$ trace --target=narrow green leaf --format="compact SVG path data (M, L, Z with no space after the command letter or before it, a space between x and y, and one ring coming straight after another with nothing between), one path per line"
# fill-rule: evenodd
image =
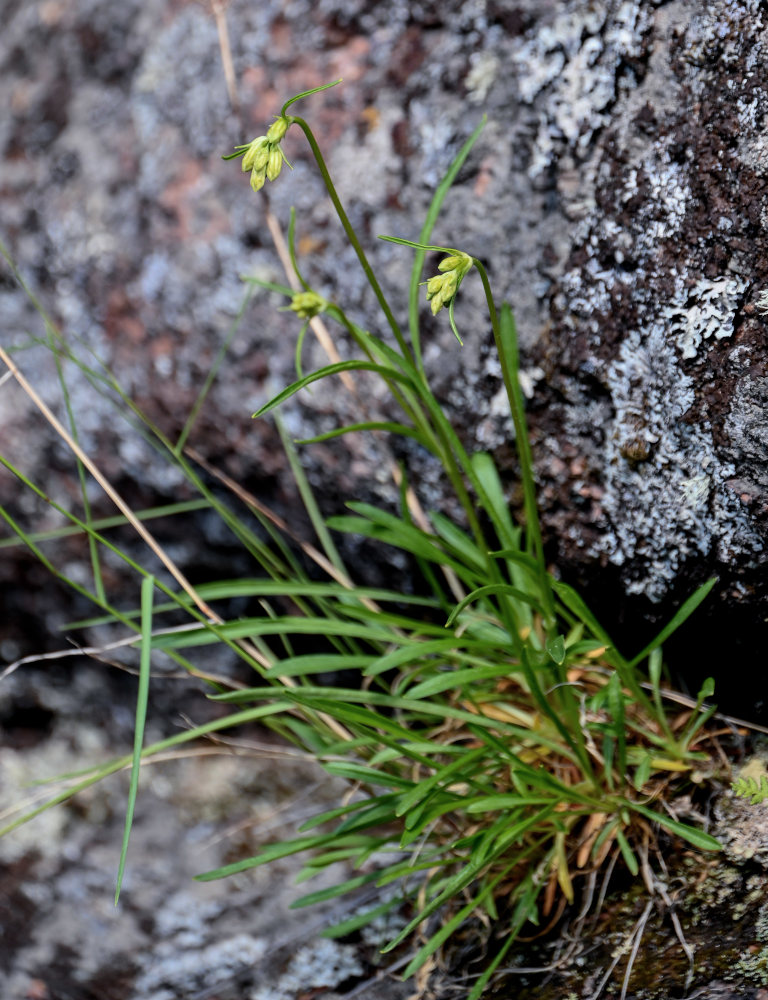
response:
M722 850L722 845L718 840L705 832L674 820L664 814L658 813L638 803L631 803L632 808L637 812L662 826L672 833L682 838L701 850L713 851Z
M489 964L488 964L468 995L467 1000L481 1000L485 993L485 989L491 977L517 939L521 930L528 921L537 926L538 922L536 903L542 888L542 880L534 878L533 874L529 872L511 898L517 901L510 924L505 933L505 939L503 944Z
M346 778L353 781L358 781L369 784L391 788L405 788L409 789L413 787L413 781L395 774L382 772L359 764L338 762L328 762L324 766L329 773Z
M363 910L348 918L321 931L320 936L326 938L343 938L368 925L379 917L384 915L403 903L402 899L395 897L367 910Z
M478 573L487 573L487 562L486 555L480 551L467 533L448 518L438 512L432 512L430 518L437 533L440 537L452 550L455 555L463 560L470 567Z
M275 421L286 456L289 462L294 482L297 488L317 538L326 556L333 566L343 574L348 576L344 563L332 538L320 511L308 478L279 414L275 414Z
M152 610L153 594L155 581L153 575L142 579L141 592L141 635L139 680L135 720L134 746L126 817L118 870L114 905L118 903L124 872L138 789L144 731L147 710L152 646L151 643L153 615Z
M441 672L403 691L411 699L421 699L430 698L446 690L457 690L466 685L472 685L476 696L479 681L509 676L513 669L513 665L504 663L490 665L486 667L474 667Z
M639 873L639 866L636 858L626 837L618 826L615 831L615 836L623 858L630 872L634 877Z
M218 626L214 629L207 625L153 637L153 647L157 649L180 649L215 644L222 638L233 639L284 634L293 635L308 635L346 636L374 642L386 643L392 639L391 628L350 621L335 620L319 617L282 616L274 619L264 618L248 618Z
M418 782L410 791L403 795L396 807L396 816L402 816L408 812L418 803L423 802L431 793L436 786L449 784L456 772L471 774L474 767L484 757L486 752L485 747L468 751L445 766L436 769L434 774L429 777Z
M649 753L645 755L636 769L633 781L633 785L637 791L641 791L648 780L651 772L651 757Z
M455 157L442 181L438 186L433 197L420 233L419 242L423 246L428 243L444 202L458 174L486 123L487 118L484 114L481 120ZM420 284L426 250L419 248L414 256L409 289L409 326L412 344L418 367L422 370L419 319L419 302Z
M415 429L401 423L368 421L343 426L312 437L297 440L295 444L306 445L326 441L346 434L366 431L391 433L410 438L415 440L426 447L425 440L422 434Z
M372 803L387 804L393 808L395 803L398 799L398 793L390 793L390 794L373 798L367 797L359 801L349 803L321 813L308 820L299 827L299 832L305 831L351 813L370 808Z
M360 360L349 360L335 363L322 368L289 385L253 414L253 418L259 418L267 414L302 389L319 380L347 371L370 371L378 374L385 379L390 379L411 386L411 381L400 372L392 368L371 362Z
M281 117L286 117L288 108L298 101L307 97L334 87L343 82L341 78L323 85L320 85L295 95L285 102L281 110Z
M410 935L416 927L438 909L442 904L456 896L476 879L480 873L481 867L470 862L456 874L447 881L443 890L428 903L391 942L382 949L383 954L393 949ZM474 908L479 900L475 900L469 910Z
M167 517L211 507L207 499L197 499L145 509L141 511L134 511L134 515L139 522L157 518ZM35 543L58 540L62 538L86 534L87 530L75 524L71 524L46 531L29 533L28 538ZM87 523L93 533L128 524L127 519L121 515L89 520ZM0 540L0 549L16 547L24 543L17 537L11 537Z
M216 880L301 852L328 845L335 845L339 842L336 832L325 834L299 838L268 845L261 850L257 855L194 876L195 881L205 882Z
M667 638L675 632L690 616L706 598L718 581L718 577L712 577L695 591L681 606L669 622L654 639L629 662L630 667L636 666L654 650L665 642Z
M490 584L478 588L466 596L452 611L446 623L446 627L451 627L461 612L470 604L484 597L497 594L511 597L543 614L542 606L537 599L513 586L502 583L500 584Z
M356 876L336 885L304 895L290 904L290 909L296 909L321 903L352 891L372 882L377 881L381 874L379 870Z
M238 712L209 722L160 741L142 749L142 758L148 758L171 748L196 739L208 733L247 724L271 715L287 712L293 708L293 704L284 700ZM90 776L54 795L51 799L0 828L0 837L25 824L49 809L72 798L85 789L102 780L106 777L128 766L132 761L132 756L123 756L91 770Z
M306 676L318 673L326 673L354 669L358 669L368 666L374 657L342 654L304 654L280 660L264 674L265 678Z
M491 455L485 452L478 452L471 456L473 471L482 485L488 511L493 521L500 544L518 551L521 529L514 525L510 512L509 503L505 495L496 465ZM530 559L531 564L537 569L536 560Z
M507 874L510 869L505 867L500 874L484 886L473 900L459 910L456 914L443 924L440 928L419 951L403 972L403 978L406 979L413 975L425 962L484 901ZM420 916L418 922L428 915L426 911L432 908L431 903ZM458 896L459 889L451 889L449 896ZM388 951L391 945L389 945L381 951ZM444 894L440 896L442 903Z

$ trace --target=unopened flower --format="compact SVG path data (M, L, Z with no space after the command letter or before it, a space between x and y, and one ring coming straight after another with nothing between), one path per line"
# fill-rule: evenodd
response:
M275 144L281 142L286 133L290 123L285 117L280 117L269 127L266 138L269 142Z
M310 319L325 311L329 304L327 300L317 293L312 291L299 292L294 294L290 305L288 308L296 313L301 319Z
M273 146L270 150L266 167L266 176L270 181L274 181L279 174L282 166L283 158L282 149L278 146Z
M462 280L472 266L473 260L467 253L459 252L450 255L442 260L437 268L441 273L431 278L426 282L427 290L427 298L430 303L433 315L437 313L442 307L450 304L454 297Z
M279 117L270 127L265 135L259 136L250 143L236 148L236 152L224 158L229 159L242 156L242 170L251 172L250 184L254 191L260 190L267 179L273 181L279 176L283 161L287 162L280 144L291 122L286 117Z
M265 167L269 157L269 145L266 136L260 136L251 143L247 148L243 156L242 163L242 168L243 172L255 169L260 170Z

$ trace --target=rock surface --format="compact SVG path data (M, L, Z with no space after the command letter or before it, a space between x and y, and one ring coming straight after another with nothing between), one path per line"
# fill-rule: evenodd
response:
M45 400L63 414L62 386L42 337L61 334L113 368L125 389L171 439L179 433L221 346L237 322L223 367L189 440L247 488L292 514L297 507L276 432L249 415L292 377L296 318L276 312L280 297L259 293L244 306L243 274L283 281L264 221L267 202L285 228L291 204L298 208L300 261L313 284L379 330L375 303L297 136L285 140L294 169L256 198L236 165L221 163L220 154L262 132L287 96L343 75L345 85L305 103L344 199L401 319L411 262L407 250L375 241L380 232L415 238L435 186L484 111L490 117L435 230L435 239L487 258L498 296L513 303L520 328L546 529L562 566L587 580L609 581L662 608L715 570L723 579L722 598L762 623L766 589L766 320L755 307L767 283L765 186L766 10L760 0L593 0L446 3L349 0L232 0L226 10L241 111L230 108L215 16L203 4L181 0L6 1L0 43L0 195L1 237L54 324L47 330L7 269L0 271L2 341ZM4 995L50 1000L97 995L111 1000L241 996L308 977L283 950L260 983L250 973L286 938L274 933L277 887L191 890L186 878L201 867L196 836L212 848L211 798L194 798L199 772L181 763L172 783L154 782L142 800L121 921L109 909L122 809L101 794L60 817L3 856L3 931L22 930L2 968ZM425 319L424 358L466 441L495 452L514 475L508 422L478 285L467 280L456 312L466 343L459 351L445 321ZM67 365L65 375L82 445L113 481L142 505L179 497L181 477L116 416L113 404ZM69 453L16 385L0 384L0 450L62 504L78 508L76 477ZM71 611L41 568L21 557L3 558L0 652L5 660L37 648ZM384 442L352 438L307 451L312 480L326 500L393 498ZM727 972L714 963L702 972L700 997L761 996L767 942L756 895L765 890L763 869L738 869L731 882L750 903L730 941L743 980L712 986ZM30 707L31 718L72 727L52 744L52 771L116 749L69 707L48 702ZM329 384L290 404L284 418L295 436L317 433L359 416L356 403ZM174 540L180 559L204 575L232 559L226 540L204 521ZM27 526L44 529L58 522L2 471L0 499ZM424 506L441 504L441 482L435 468L413 455ZM361 981L359 952L330 955L338 976L325 990ZM56 555L76 577L83 551L60 541ZM579 973L562 986L591 996L595 966ZM387 409L378 384L363 385L371 410ZM303 940L308 924L285 926L292 946ZM6 738L3 767L24 766ZM308 344L304 365L324 363L320 347ZM732 903L712 889L710 915ZM79 950L83 939L99 942L103 957ZM90 709L98 683L77 690ZM114 512L94 491L95 513ZM212 780L241 782L223 767ZM118 567L109 567L115 588L125 584ZM260 808L248 782L238 792ZM123 705L123 746L131 718ZM259 893L270 905L254 917Z
M128 785L124 773L91 787L69 803L0 838L0 994L6 1000L278 1000L296 1000L309 992L329 1000L357 989L371 1000L406 1000L415 983L402 983L377 950L396 925L375 923L353 943L322 939L319 932L365 906L364 898L293 911L289 905L305 893L350 877L340 864L309 884L295 885L302 859L288 858L223 881L195 883L192 876L249 855L323 809L336 806L347 785L328 776L313 763L257 731L238 735L239 749L210 746L143 769L120 904L113 904ZM4 808L30 799L29 783L98 764L130 750L131 712L124 707L130 686L101 669L78 666L72 675L56 670L46 686L34 670L4 681L0 763L0 786ZM148 740L178 726L182 719L170 709L168 680L155 682ZM205 707L192 699L186 706L197 719Z
M758 0L642 2L623 0L448 4L386 2L228 4L226 12L242 114L230 110L215 18L201 3L51 3L10 3L2 40L0 98L12 112L0 125L3 166L0 207L9 250L67 338L77 338L115 369L123 386L171 437L178 433L243 300L242 273L283 280L264 222L264 204L221 153L263 129L286 95L343 75L345 85L305 103L344 199L401 317L410 258L405 249L375 243L378 232L416 237L429 198L453 156L485 110L490 119L443 212L435 238L475 250L488 260L498 296L512 301L526 352L533 428L547 529L563 565L592 579L602 566L630 592L658 603L717 571L727 600L762 605L766 531L765 320L754 307L765 282L765 12ZM291 377L296 322L274 311L279 299L261 294L248 306L191 440L244 483L269 496L289 488L272 425L251 422L248 415ZM467 346L458 351L445 322L426 322L424 351L436 384L469 443L506 455L511 437L477 284L467 281L458 311ZM290 135L286 147L296 169L267 188L272 208L284 227L291 204L298 208L301 260L312 282L378 328L373 300L298 137ZM111 408L70 371L69 388L83 444L115 481L138 481L157 496L178 490L179 475L115 423ZM344 445L318 447L308 457L317 486L343 496L392 495L380 442L346 439ZM51 469L70 469L65 447L51 440L19 390L6 384L0 396L3 448L60 497ZM1 290L6 339L46 400L61 396L50 358L30 341L42 324L8 279ZM286 408L286 421L295 433L318 433L356 415L356 404L330 384ZM440 481L428 466L419 470L425 504L440 503ZM365 385L373 410L382 405L379 385ZM14 481L3 475L0 490L6 500L15 493ZM324 355L313 345L306 363L321 363Z

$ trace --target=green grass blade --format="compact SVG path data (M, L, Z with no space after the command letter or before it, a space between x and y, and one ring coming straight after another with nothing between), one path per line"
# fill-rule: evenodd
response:
M343 938L366 926L379 917L385 915L395 908L401 905L403 901L396 896L370 909L364 910L342 921L322 930L320 936L326 938Z
M713 577L698 588L681 606L669 622L654 639L629 662L629 667L634 668L654 650L661 645L683 624L705 599L718 581L718 577Z
M144 521L209 508L210 504L204 499L196 499L147 509L143 511L134 511L134 515L138 521ZM28 532L28 538L35 543L58 540L62 538L86 534L87 532L76 525L66 525L59 528L40 532ZM123 526L128 523L126 518L122 514L93 520L87 522L92 530L98 532L111 528ZM0 540L0 549L16 547L24 543L18 536Z
M486 123L488 117L483 115L481 121L461 148L435 192L420 233L418 243L429 244L431 235L446 197L463 165ZM418 368L423 372L420 341L419 313L420 285L426 251L417 248L414 258L409 289L409 326L411 342Z
M533 874L529 873L522 882L513 896L517 901L504 943L496 955L485 969L469 994L466 1000L482 1000L487 985L491 977L517 939L527 920L537 924L536 913L536 903L542 888L542 880L535 878Z
M346 434L366 431L391 433L410 438L427 447L424 437L420 432L413 428L397 422L383 422L367 421L343 426L309 438L299 439L295 443L301 445L306 445L330 440Z
M139 680L135 720L134 748L124 832L119 862L115 898L115 905L117 905L122 885L128 847L138 788L144 731L148 700L151 658L152 612L153 593L155 581L153 575L142 579L141 594L141 635Z
M507 662L499 664L492 664L486 667L473 667L442 672L416 684L406 690L402 688L397 689L402 693L407 693L408 697L416 700L430 698L447 690L456 691L465 686L471 687L476 697L481 681L509 676L511 672L511 665Z
M631 805L632 809L690 843L701 850L710 851L717 851L722 850L722 844L715 838L701 830L676 821L665 815L654 811L634 801Z
M386 380L392 380L406 384L411 386L411 380L400 372L392 368L372 362L357 360L349 360L335 363L322 368L289 385L253 414L253 418L260 418L273 410L302 389L315 382L336 374L348 371L370 371L378 374Z
M68 387L64 374L61 356L56 346L55 339L48 327L48 346L54 357L59 384L61 388L71 434L74 442L79 445L79 437L76 420ZM93 535L89 533L88 542L94 586L97 599L101 604L106 603L106 596L101 569L98 545ZM89 526L92 522L91 505L88 493L88 479L85 467L80 457L75 456L85 521Z
M293 706L291 702L277 701L220 718L162 740L143 749L141 758L148 758L196 739L209 733L246 724L291 710ZM87 788L131 764L133 755L126 755L94 769L88 777L57 794L51 799L0 828L0 837L25 824L49 809L68 800Z
M517 601L532 608L543 615L543 607L538 600L530 595L509 584L489 584L478 588L469 594L454 608L446 622L446 627L451 627L461 613L469 605L486 596L495 595L502 595L512 597Z
M367 667L373 661L373 656L359 656L348 654L304 654L282 659L264 673L267 679L274 677L301 677L321 673L327 673L345 670L358 670Z
M291 470L296 485L316 535L327 558L338 571L348 577L347 571L342 559L334 543L318 506L313 492L303 467L300 462L294 446L278 413L275 413L275 421Z

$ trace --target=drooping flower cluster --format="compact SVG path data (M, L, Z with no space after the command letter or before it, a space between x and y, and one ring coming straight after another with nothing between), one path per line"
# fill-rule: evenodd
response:
M251 171L251 186L254 191L259 191L263 186L266 180L274 181L278 176L281 170L283 161L288 162L285 157L280 144L290 124L289 120L280 116L272 125L264 136L259 136L246 146L239 147L243 152L242 168L244 172Z
M449 305L455 295L462 280L473 264L472 257L463 252L457 252L443 259L437 267L441 273L431 278L426 282L427 290L427 298L434 316L444 306Z

